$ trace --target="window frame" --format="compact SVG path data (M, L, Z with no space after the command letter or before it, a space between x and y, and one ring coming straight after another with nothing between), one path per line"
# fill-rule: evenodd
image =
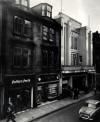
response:
M14 16L13 19L13 32L18 35L22 35L23 31L23 19L18 16ZM18 20L18 21L22 21L20 22L15 22L16 17ZM19 30L20 27L20 32ZM17 29L16 30L16 28L17 28Z
M13 56L12 54L13 58L11 59L13 59L12 63L14 68L30 68L31 66L31 60L32 52L30 48L26 47L15 46L14 48L13 46ZM18 57L19 56L21 57L19 58L16 58L16 56L18 54L16 54L14 50L16 49L20 49L21 52L20 55L17 56ZM19 65L16 65L15 62L17 62L16 59L19 60L20 59L20 61ZM28 54L29 55L25 55L24 50L27 50ZM25 63L25 57L26 59L26 63L27 61L26 66L24 63ZM29 52L30 52L30 53L29 54ZM23 61L24 59L24 62Z
M49 28L47 26L43 25L42 28L42 39L46 41L48 40L48 36ZM45 30L46 29L48 30Z
M27 37L28 38L32 38L32 22L30 20L19 17L20 16L15 15L13 18L13 32L15 35ZM25 21L30 23L30 27L26 26L28 27L25 27ZM18 22L15 22L15 18L18 18L19 19ZM27 32L29 33L25 33L25 28L27 28ZM19 33L18 26L20 28L20 32ZM22 23L19 22L20 20L21 22ZM29 31L31 32L28 32Z
M71 53L71 65L74 66L78 66L78 53Z
M55 30L53 28L49 28L49 41L51 42L55 42Z
M26 20L26 19L24 20L24 24L23 24L23 35L27 37L32 37L32 22L28 20ZM26 24L25 24L25 21L27 22L30 22L30 25L28 24L29 26L25 27ZM27 28L27 32L28 32L28 34L25 33L25 28ZM28 31L30 31L29 33ZM31 26L29 27L29 26Z
M47 5L46 9L47 9L46 15L49 17L52 17L52 7L48 5ZM49 10L50 7L51 10ZM48 7L49 7L49 8L48 9Z

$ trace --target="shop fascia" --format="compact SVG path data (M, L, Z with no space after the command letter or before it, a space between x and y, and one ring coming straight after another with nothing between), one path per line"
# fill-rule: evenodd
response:
M25 79L21 80L12 80L12 84L19 84L26 83L30 83L32 81L29 79Z

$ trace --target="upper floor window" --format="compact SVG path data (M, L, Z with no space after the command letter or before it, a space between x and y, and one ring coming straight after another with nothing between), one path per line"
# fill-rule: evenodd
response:
M32 26L30 21L26 20L24 20L24 34L28 36L31 36L32 34Z
M77 37L73 37L72 35L71 40L71 49L75 49L76 51L77 47Z
M52 28L48 28L47 26L43 26L42 28L42 32L43 36L42 35L43 40L47 40L51 42L54 42L56 37L55 36L55 30Z
M48 17L52 17L52 7L51 6L47 6L47 15Z
M14 33L21 34L22 33L23 25L23 21L20 17L16 16L14 16Z
M15 0L15 3L21 5L28 7L29 1L27 0Z
M18 47L14 47L13 54L13 65L16 67L20 67L18 68L23 67L29 67L31 64L31 50L27 48Z
M57 51L53 50L46 49L42 49L42 62L43 66L47 66L46 67L50 66L54 67L52 66L57 66L59 61L58 60L58 55Z
M22 53L23 59L23 66L26 67L30 66L31 62L31 51L29 49L25 48L23 48L23 55Z
M49 41L54 42L55 38L55 33L54 29L50 28L49 33Z
M79 65L82 65L82 56L79 56Z
M47 66L48 64L48 50L44 49L42 51L42 60L43 66Z
M78 54L76 53L77 54L73 53L71 55L71 65L76 66L78 65Z
M32 36L32 26L31 21L25 20L17 16L14 16L14 24L13 22L14 26L14 33L20 35L22 35L30 37Z
M13 51L13 65L17 67L21 66L21 58L22 52L21 48L17 47L15 47Z
M43 40L47 40L48 38L48 27L44 26L43 27L42 31L43 29Z
M42 16L45 16L52 17L52 7L48 5L43 4L42 7Z

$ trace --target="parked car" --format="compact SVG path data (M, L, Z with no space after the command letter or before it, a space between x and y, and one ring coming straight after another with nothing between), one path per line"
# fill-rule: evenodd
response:
M79 111L79 117L85 120L94 120L99 116L100 112L100 101L98 100L87 100L86 102L86 106L81 107Z

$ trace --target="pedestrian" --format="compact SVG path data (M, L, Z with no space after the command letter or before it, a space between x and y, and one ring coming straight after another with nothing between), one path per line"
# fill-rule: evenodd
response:
M77 87L76 92L76 99L78 99L78 97L79 91Z
M94 93L96 96L96 86L94 89Z
M11 98L9 98L7 108L7 121L5 122L9 122L11 119L13 122L17 122L15 120L14 110L14 106L12 102Z
M76 99L76 88L74 88L74 99Z

